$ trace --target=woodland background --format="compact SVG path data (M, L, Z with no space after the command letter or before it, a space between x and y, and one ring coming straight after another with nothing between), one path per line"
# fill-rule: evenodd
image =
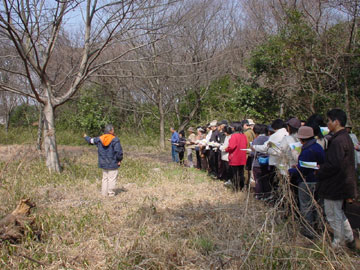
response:
M258 122L270 122L274 119L295 116L305 119L315 112L325 116L327 110L336 107L344 109L356 132L360 121L359 114L360 47L359 24L360 4L358 0L221 0L130 0L118 2L104 1L65 1L52 3L45 1L20 1L5 1L0 14L0 110L5 134L12 130L18 135L20 128L32 129L36 137L34 125L38 125L39 144L44 140L46 154L56 143L55 132L69 131L74 133L73 138L85 132L94 136L99 134L106 123L113 122L118 133L148 137L150 143L165 147L165 137L170 126L180 129L190 125L196 126L217 119L239 120L250 117ZM49 154L47 158L48 167L58 171L58 158ZM11 143L11 135L4 135L0 142Z

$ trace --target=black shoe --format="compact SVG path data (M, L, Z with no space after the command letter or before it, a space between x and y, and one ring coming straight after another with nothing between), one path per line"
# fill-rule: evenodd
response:
M314 235L311 234L307 231L303 229L301 229L300 232L300 234L309 239L312 240L314 239Z
M349 242L346 242L346 246L350 249L352 250L356 250L356 243L354 238L353 241Z

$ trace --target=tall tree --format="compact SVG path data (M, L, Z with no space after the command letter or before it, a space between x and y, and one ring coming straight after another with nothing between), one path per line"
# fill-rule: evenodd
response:
M51 170L59 172L61 169L57 149L55 133L55 120L54 111L56 107L61 105L71 98L74 94L89 77L103 67L116 61L135 48L127 48L121 51L116 55L109 58L101 57L116 42L120 42L127 32L127 39L137 34L136 29L140 28L138 23L147 10L153 7L159 1L153 0L129 0L110 2L106 1L88 0L81 1L75 0L54 1L38 0L3 0L0 9L0 28L1 34L6 36L11 43L16 53L8 56L18 58L23 66L21 70L7 69L2 71L13 74L26 79L31 91L28 93L21 89L3 82L0 83L0 89L10 92L30 96L43 105L44 121L44 142L46 157L46 165ZM77 16L76 24L84 26L76 35L81 37L76 44L73 39L68 38L70 34L66 25L72 16ZM139 43L139 47L144 45Z

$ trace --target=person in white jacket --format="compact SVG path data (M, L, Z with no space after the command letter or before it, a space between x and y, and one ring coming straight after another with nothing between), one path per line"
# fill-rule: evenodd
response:
M231 185L232 172L230 167L229 164L229 153L224 150L229 146L229 141L231 137L232 132L232 128L229 126L225 126L224 131L224 132L226 136L224 142L220 147L221 153L221 160L223 161L224 169L224 175L225 181L226 179L225 185Z
M281 151L280 144L284 137L289 135L285 127L284 128L285 124L284 121L280 119L275 119L271 125L271 126L275 131L263 145L256 145L252 146L252 150L255 151L265 153L269 155L269 165L271 166L275 166L281 169L281 165L280 160Z
M282 165L280 171L282 175L287 175L288 170L291 167L296 166L298 161L298 157L300 153L301 145L300 141L297 137L297 132L301 125L301 121L296 118L291 118L286 122L287 128L289 135L285 136L280 143L280 146L279 146L281 153L279 153L280 162ZM297 146L297 148L294 147Z

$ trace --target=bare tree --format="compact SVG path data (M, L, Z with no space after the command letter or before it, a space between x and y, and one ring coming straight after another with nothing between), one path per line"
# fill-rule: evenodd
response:
M156 0L127 0L114 2L90 0L79 1L75 0L56 1L36 0L2 0L3 4L0 10L0 28L1 34L6 36L11 42L12 46L16 52L9 57L19 58L23 66L21 70L7 69L3 71L26 78L32 92L27 93L20 89L5 83L0 83L0 89L13 93L26 95L35 99L44 106L44 142L46 157L46 163L49 169L57 172L61 170L56 143L54 109L66 102L81 86L89 77L103 67L115 61L136 48L127 48L111 58L101 58L105 51L110 49L115 42L120 42L127 32L127 38L131 38L141 26L139 22L145 11L157 4ZM71 38L67 38L66 23L74 13L83 20L77 19L76 23L84 26L80 32L82 37L77 44L72 43ZM139 47L144 45L139 43Z

